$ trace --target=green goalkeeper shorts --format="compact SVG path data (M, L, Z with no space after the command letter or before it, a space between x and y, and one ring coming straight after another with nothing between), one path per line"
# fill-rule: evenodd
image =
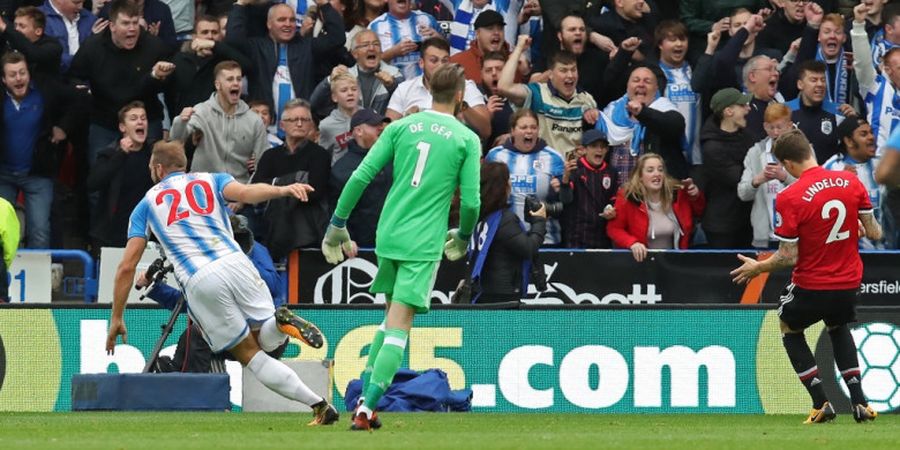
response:
M440 261L400 261L387 258L378 257L378 270L371 288L372 293L385 293L392 302L400 302L414 309L417 314L427 313L430 308L431 295Z

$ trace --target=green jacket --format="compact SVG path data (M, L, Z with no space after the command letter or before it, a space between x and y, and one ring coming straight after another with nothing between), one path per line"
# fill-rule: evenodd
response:
M8 270L11 265L17 251L20 238L20 227L14 206L4 199L0 198L0 242L2 242L3 254L4 261Z

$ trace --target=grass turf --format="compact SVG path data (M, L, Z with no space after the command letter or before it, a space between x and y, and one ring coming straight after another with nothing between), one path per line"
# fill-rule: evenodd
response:
M298 448L314 450L355 448L362 449L433 449L624 448L671 449L788 448L858 448L862 449L897 448L897 438L900 434L900 415L882 415L874 423L856 424L849 414L839 415L834 423L804 427L801 416L722 415L504 414L471 413L467 414L382 414L384 428L373 433L347 431L349 414L343 413L338 425L326 427L306 427L311 414L269 413L0 413L0 449L60 448L71 449L159 449Z

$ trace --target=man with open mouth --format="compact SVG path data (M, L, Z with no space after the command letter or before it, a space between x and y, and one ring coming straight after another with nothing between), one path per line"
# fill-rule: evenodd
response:
M392 120L397 120L405 116L421 111L431 109L433 100L430 90L430 81L435 73L442 67L450 63L449 53L450 49L448 42L440 37L430 38L423 42L421 53L422 57L418 63L424 74L407 80L400 84L392 95L387 108L386 116ZM457 117L476 132L482 140L487 138L491 135L490 122L491 116L486 107L484 99L475 83L470 80L465 80L464 102L459 111Z
M185 109L173 120L170 137L182 141L194 141L196 148L189 166L191 171L204 172L226 172L240 182L248 182L251 174L248 165L249 160L259 161L264 151L268 149L268 140L265 126L259 118L240 97L241 92L242 74L241 67L235 61L223 61L214 68L216 90L207 101Z
M122 138L101 151L87 181L88 191L100 193L99 219L92 224L91 237L94 248L111 247L125 247L129 216L134 208L154 184L147 168L149 164L153 145L157 139L148 139L148 124L147 115L143 103L136 101L128 104L119 111L119 128Z
M250 59L251 65L247 67L248 89L249 98L266 101L279 120L286 103L295 98L309 99L315 85L315 73L317 65L329 59L331 55L342 49L346 40L342 16L327 1L316 9L324 21L323 31L316 37L304 36L296 25L296 10L286 3L275 3L268 10L266 18L266 36L253 36L250 31L256 26L250 21L254 18L250 11L253 0L238 0L231 11L226 27L225 42L235 46ZM279 131L279 137L283 137L284 129Z
M823 164L824 168L830 170L847 170L855 173L867 190L873 208L874 220L880 224L884 223L882 205L886 187L875 182L875 169L880 161L880 157L876 156L875 138L870 125L862 117L852 116L845 119L837 129L841 152L833 156ZM860 249L885 249L883 240L873 240L860 236Z
M851 106L845 104L839 105L826 99L826 79L827 69L824 62L813 60L806 60L797 67L798 76L797 85L800 92L799 96L795 99L786 103L792 110L792 119L798 128L803 131L813 146L816 158L823 163L829 158L838 152L838 141L836 129L846 116L857 115Z
M28 248L50 248L50 219L54 180L58 173L62 150L60 144L76 128L78 111L70 106L76 104L74 92L50 80L32 80L26 59L20 52L9 52L0 59L4 89L2 96L3 105L0 109L0 183L0 196L15 205L19 192L23 192L25 203L26 240Z
M352 39L351 46L351 53L357 63L350 68L340 65L335 67L330 76L324 78L316 87L312 94L310 101L317 116L325 118L337 107L331 96L331 89L330 84L332 77L345 72L355 77L359 81L360 89L359 93L360 107L372 109L381 114L385 113L391 95L403 80L402 76L398 68L385 62L382 57L381 44L376 33L367 29L357 33Z
M850 89L853 74L850 66L852 55L844 52L844 46L846 39L844 20L840 14L817 14L811 16L797 52L796 61L800 62L810 60L820 61L826 63L826 100L838 104L850 103L851 95Z

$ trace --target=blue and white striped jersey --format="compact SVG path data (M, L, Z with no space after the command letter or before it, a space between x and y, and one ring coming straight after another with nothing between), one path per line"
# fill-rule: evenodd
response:
M316 5L315 0L282 0L282 3L284 3L291 7L295 11L296 21L296 25L298 28L302 25L303 19L306 15L310 8L310 7Z
M875 79L875 86L865 94L864 100L866 105L868 121L871 125L873 133L876 137L877 155L882 155L883 148L892 132L900 121L900 99L889 78L878 74Z
M172 262L176 279L183 286L201 268L219 258L241 251L238 243L234 240L227 207L222 191L226 185L234 181L233 176L223 173L190 173L176 172L169 175L148 191L132 212L129 222L128 238L138 237L148 239L151 232L156 236L165 254Z
M838 171L843 170L849 166L855 167L857 176L866 189L873 207L874 217L879 223L883 225L882 202L886 194L884 186L876 183L874 177L875 169L880 161L879 157L873 158L865 162L858 162L848 155L836 154L824 163L823 167L828 170ZM860 238L860 249L870 249L883 248L883 244L877 242L873 242L866 238Z
M395 46L405 39L409 39L415 42L421 42L425 39L420 35L418 27L426 26L439 31L439 26L433 16L423 12L412 10L406 19L397 19L389 13L384 13L369 24L369 29L375 32L381 43L382 52ZM396 57L387 63L398 67L406 80L412 79L423 73L417 62L421 59L421 52L417 50L405 55Z
M516 215L521 219L525 219L524 202L525 196L532 195L542 201L547 201L550 196L555 194L550 184L553 178L561 179L564 171L564 160L562 155L554 149L547 146L529 153L522 153L502 146L498 146L489 151L484 161L505 163L509 170L512 189L511 196L511 205ZM561 244L561 228L558 219L548 218L544 244Z
M659 65L667 77L667 84L664 96L674 103L678 111L685 119L685 135L682 143L686 161L691 165L698 165L702 163L699 137L700 127L700 95L692 90L691 85L692 71L690 66L685 62L680 68L673 68L668 66L661 61Z

